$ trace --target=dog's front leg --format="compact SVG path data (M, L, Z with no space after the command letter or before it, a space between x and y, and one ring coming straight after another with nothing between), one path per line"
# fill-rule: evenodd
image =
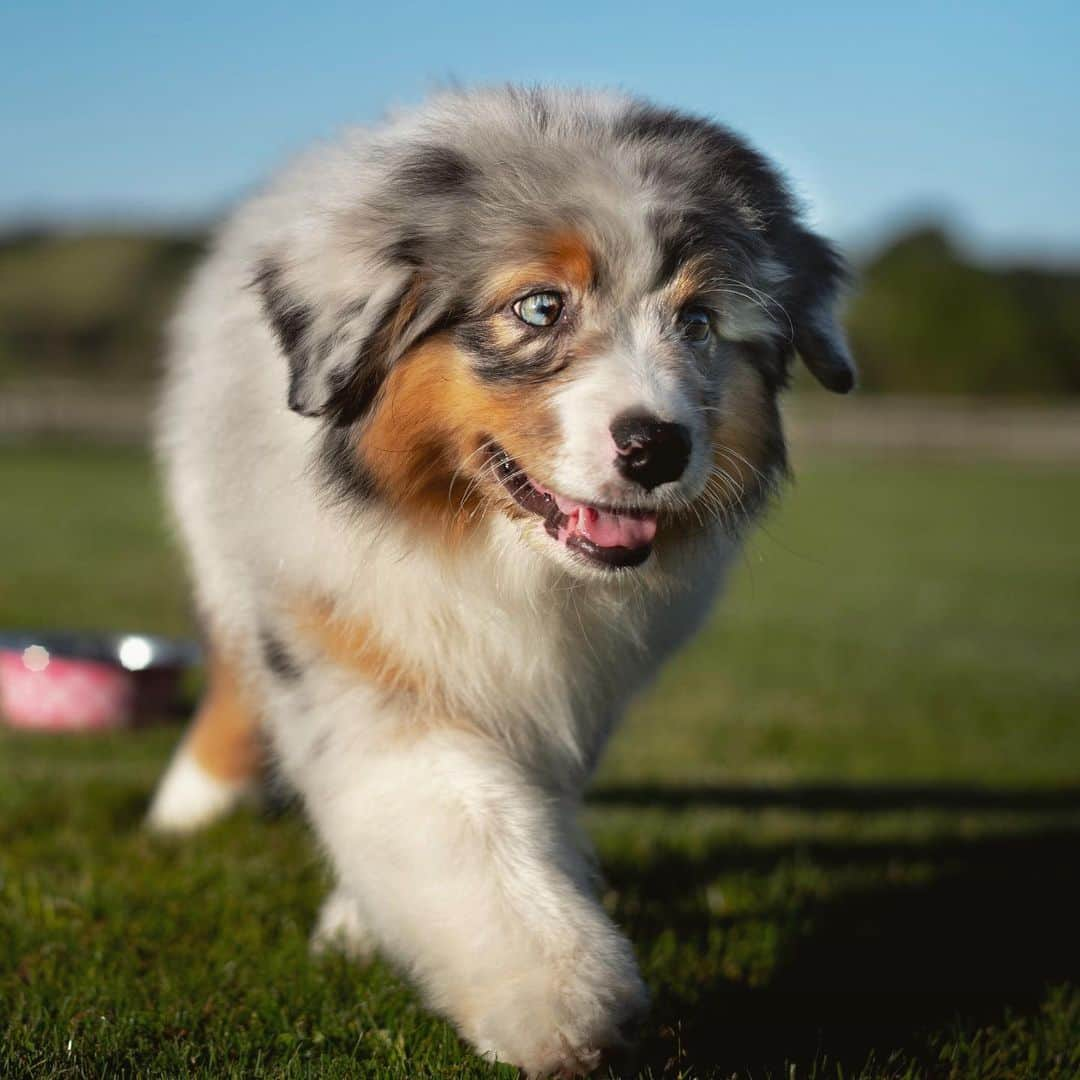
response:
M304 771L303 784L312 816L335 860L342 887L352 896L383 950L419 982L433 1006L450 1017L480 1052L538 1075L586 1073L623 1042L628 1026L643 1009L647 998L628 942L607 917L591 892L588 860L577 841L573 801L554 796L487 738L459 731L405 733L376 743L356 737L333 739Z

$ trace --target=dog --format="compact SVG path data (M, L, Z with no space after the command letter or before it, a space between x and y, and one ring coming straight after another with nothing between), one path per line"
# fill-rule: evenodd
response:
M715 123L617 94L509 87L451 92L304 155L232 216L194 279L172 326L158 446L208 638L208 692L156 793L148 820L158 831L190 831L229 810L258 784L263 743L304 808L333 865L336 883L318 918L312 943L366 957L377 951L404 971L479 1053L537 1075L586 1073L622 1047L648 999L629 943L597 902L595 864L576 820L584 788L625 705L703 621L748 528L788 473L778 398L797 355L830 391L849 391L856 374L835 310L847 277L842 256L806 226L780 174L741 138Z

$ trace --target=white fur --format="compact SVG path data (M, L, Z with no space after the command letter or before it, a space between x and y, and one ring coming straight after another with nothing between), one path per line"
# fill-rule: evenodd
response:
M707 478L710 456L707 425L699 403L703 388L698 373L685 364L665 363L665 345L657 331L657 321L646 306L630 319L618 346L601 356L591 357L582 375L568 382L553 395L564 436L551 480L551 487L572 497L622 506L638 503L643 489L621 477L615 467L616 456L610 424L623 413L648 414L662 421L679 423L690 432L692 448L689 464L678 484L666 484L649 494L652 505L671 505L676 501L684 502L699 494Z
M318 955L333 950L340 951L357 962L364 962L373 955L377 947L377 942L364 920L357 902L347 890L337 887L327 898L322 905L311 940L312 951Z
M716 529L630 575L573 571L537 522L488 521L474 541L451 554L376 505L345 508L328 503L311 470L321 424L288 411L287 367L249 285L253 264L270 243L287 242L297 259L307 258L327 295L339 290L348 268L327 233L330 213L365 189L364 136L356 137L306 161L238 214L198 277L175 326L161 441L173 506L191 558L200 605L216 634L246 663L283 771L299 791L340 882L314 936L320 946L341 938L366 954L373 943L417 981L434 1007L449 1016L482 1053L536 1073L591 1068L646 1001L630 945L594 898L591 857L575 820L583 787L626 702L703 620L735 549ZM375 625L386 650L407 660L435 691L430 701L408 710L291 638L307 674L289 687L261 667L259 625L285 625L283 608L295 597L331 597L340 616ZM665 418L693 421L685 389L673 376L645 371L645 349L611 357L559 403L572 438L556 475L569 493L603 498L593 454L602 443L589 418L604 428L621 407L646 404ZM157 827L191 827L226 809L233 794L213 785L181 754L159 792L150 818Z
M251 784L225 781L212 776L205 771L186 748L182 748L174 757L155 794L148 816L148 823L156 832L180 834L197 830L231 810L252 793Z

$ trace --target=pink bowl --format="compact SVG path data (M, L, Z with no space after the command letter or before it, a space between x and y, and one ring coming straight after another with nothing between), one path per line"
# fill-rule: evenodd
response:
M144 715L164 715L177 705L181 673L197 659L197 649L190 644L141 635L37 634L0 634L0 715L11 728L41 731L104 731L127 727Z
M52 657L41 646L30 646L24 652L0 651L0 709L10 726L23 729L81 731L108 730L125 726L130 722L133 691L130 677L124 669L101 663Z

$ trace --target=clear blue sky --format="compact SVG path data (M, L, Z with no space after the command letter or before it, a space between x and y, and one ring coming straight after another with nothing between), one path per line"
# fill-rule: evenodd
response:
M715 116L742 131L783 163L820 225L850 244L864 243L906 216L936 210L950 214L985 254L1080 252L1080 3L903 3L888 9L871 2L785 4L542 2L487 4L445 2L305 3L7 0L0 14L0 221L48 217L198 218L217 213L288 154L350 122L375 120L388 105L416 100L438 83L517 80L617 86Z

